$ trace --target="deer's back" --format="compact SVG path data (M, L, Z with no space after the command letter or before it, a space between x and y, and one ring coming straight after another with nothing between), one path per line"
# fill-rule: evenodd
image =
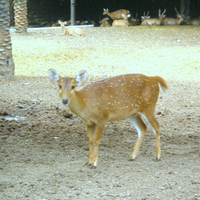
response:
M159 88L158 81L152 77L148 77L144 75L136 74L130 74L126 75L123 75L111 78L96 82L86 86L81 90L79 92L85 108L90 110L86 112L89 119L89 115L98 117L107 116L109 121L115 120L119 120L124 119L138 112L152 108L154 109L158 98L159 92Z

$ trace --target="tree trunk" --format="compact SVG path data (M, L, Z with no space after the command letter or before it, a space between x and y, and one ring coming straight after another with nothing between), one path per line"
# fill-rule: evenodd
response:
M18 0L18 1L14 3L14 7L15 21L15 28L17 33L26 33L27 31L28 22L27 15L27 0Z
M14 76L14 71L15 67L12 54L12 47L11 38L9 30L10 22L9 3L9 1L7 0L1 0L0 9L0 74L1 76L10 77Z

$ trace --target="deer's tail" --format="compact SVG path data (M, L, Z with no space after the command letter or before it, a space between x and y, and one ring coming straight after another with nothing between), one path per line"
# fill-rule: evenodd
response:
M161 88L166 95L168 92L168 87L167 83L163 78L159 76L155 76L155 78L158 82Z

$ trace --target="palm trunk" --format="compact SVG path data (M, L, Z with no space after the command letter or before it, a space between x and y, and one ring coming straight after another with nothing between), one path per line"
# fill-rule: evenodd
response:
M12 54L12 47L11 38L9 30L10 22L9 3L9 1L7 0L1 0L0 9L0 75L8 77L10 77L14 76L14 71L15 67Z
M15 21L15 28L17 33L23 33L27 32L28 21L27 16L27 0L18 0L18 1L14 3L14 7Z

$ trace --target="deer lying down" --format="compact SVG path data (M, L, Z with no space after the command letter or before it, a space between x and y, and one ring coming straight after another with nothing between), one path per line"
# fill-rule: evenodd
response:
M184 20L184 13L183 15L184 11L184 7L183 9L181 13L181 14L178 12L176 8L174 8L177 14L177 18L170 18L166 17L162 18L161 23L161 25L180 25L182 21L183 23Z
M67 24L66 20L65 22L63 22L59 20L58 21L58 22L60 25L62 29L63 31L64 29L64 34L68 35L83 36L85 35L84 31L82 29L73 27L71 28L65 28L66 23Z
M128 17L127 15L122 14L123 19L115 20L113 21L112 26L113 27L128 27L129 26Z
M65 25L69 25L67 21L62 21L58 20L58 23L61 27L62 28L64 29Z
M189 15L188 17L187 15L185 18L185 24L187 25L191 25L196 26L200 25L200 17L198 18L190 19Z
M164 79L158 76L149 77L141 74L130 74L122 75L95 82L88 85L84 85L88 78L86 71L79 71L75 77L60 77L58 72L53 69L49 69L49 77L51 81L58 85L58 92L63 104L67 106L75 114L81 118L86 125L89 142L89 158L87 164L87 166L97 167L98 151L100 140L104 130L105 125L107 122L120 120L129 119L136 129L138 133L138 138L134 147L131 157L134 160L137 156L144 137L146 132L147 127L145 123L149 124L151 128L152 128L156 138L156 160L160 160L161 149L160 148L160 136L159 125L155 117L154 113L159 94L159 84L165 92L168 88L167 84Z
M109 22L109 18L103 18L100 22L101 26L99 27L110 27L111 25L110 20Z
M83 36L85 35L84 31L82 29L78 28L65 28L64 31L65 34L68 35Z
M143 16L147 18L143 20L141 24L142 25L152 25L150 26L154 25L158 25L157 26L161 25L161 22L164 17L165 17L164 13L166 12L166 8L162 14L161 15L161 11L159 8L159 14L158 12L159 19L155 18L150 18L150 16Z

